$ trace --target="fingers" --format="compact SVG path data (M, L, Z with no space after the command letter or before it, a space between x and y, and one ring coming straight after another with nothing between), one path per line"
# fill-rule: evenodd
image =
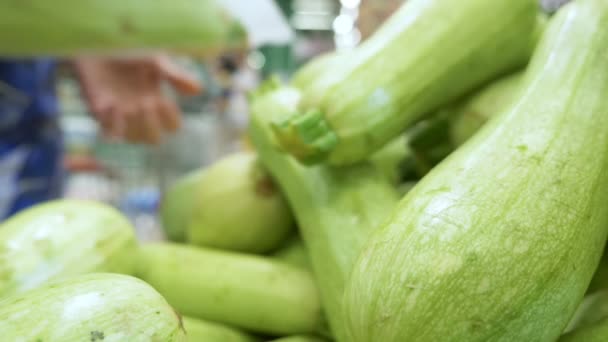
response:
M149 98L147 99L143 99L140 108L140 113L139 115L141 123L140 124L144 141L149 144L158 144L161 139L162 128L159 122L159 113L158 106L154 100Z
M179 109L175 103L165 99L161 99L158 105L158 116L159 122L163 129L167 131L172 133L181 127L181 117Z
M196 79L191 76L183 69L166 57L160 57L156 59L156 65L162 77L169 81L174 88L179 92L185 95L194 95L199 94L202 90L202 86Z

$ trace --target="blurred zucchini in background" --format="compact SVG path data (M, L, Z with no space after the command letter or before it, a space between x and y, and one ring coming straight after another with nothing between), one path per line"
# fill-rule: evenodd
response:
M16 214L3 223L0 230L0 297L13 293L26 291L42 285L49 281L74 275L95 272L107 272L130 273L137 246L133 226L119 211L105 204L95 202L72 200L56 200L31 207Z
M144 52L148 50L168 50L205 56L215 54L224 49L247 49L247 34L243 26L225 11L218 0L158 0L153 2L140 0L107 1L93 0L62 0L50 2L45 0L30 0L28 1L1 1L0 8L3 18L0 22L0 55L4 57L34 57L42 55L61 56L70 56L78 54L110 54L127 51Z

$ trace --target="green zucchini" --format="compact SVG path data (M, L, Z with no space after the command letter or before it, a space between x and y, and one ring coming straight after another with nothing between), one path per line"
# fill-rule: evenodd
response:
M301 89L306 87L317 79L319 75L338 66L343 63L342 58L348 58L349 53L337 51L333 51L331 52L322 54L314 58L301 67L293 76L290 83L293 86Z
M511 102L515 100L523 78L524 72L519 71L501 78L491 83L465 101L464 103L453 108L457 112L451 118L450 137L455 146L460 146L472 136L491 118L498 115L504 110L508 109Z
M608 318L604 318L604 319L594 324L582 327L564 335L557 342L604 342L608 340Z
M0 296L32 289L54 279L91 272L108 272L131 273L132 252L136 246L134 230L129 221L116 210L106 205L94 202L71 200L57 200L29 208L13 216L3 223L0 232Z
M408 135L403 134L387 144L371 156L369 160L373 165L377 167L380 172L384 174L391 184L399 185L403 177L402 172L403 165L407 160L408 158L412 158L412 152L408 147Z
M590 284L587 290L587 293L593 293L601 290L608 289L608 249L604 248L604 253L600 262L597 268Z
M186 339L190 342L254 342L258 340L249 335L234 328L220 324L205 321L184 316L182 316L182 321L184 329L188 338Z
M594 293L587 295L583 301L579 306L576 312L570 321L568 326L565 330L565 332L569 332L575 329L594 324L604 319L608 318L608 290L601 290Z
M315 284L309 272L293 266L266 257L166 243L147 244L141 247L136 269L136 275L153 286L181 313L187 316L225 324L261 333L285 335L316 332L322 325L321 309Z
M163 228L168 239L175 242L186 242L186 233L192 211L196 203L196 189L200 187L199 185L206 169L192 171L179 179L168 189L162 200L160 208L160 216Z
M406 2L375 34L353 51L334 68L330 68L304 90L300 110L289 117L283 117L273 125L277 139L283 148L304 163L315 163L326 160L333 164L351 164L365 159L422 117L453 101L494 78L523 66L527 63L536 40L539 17L537 1L532 0L411 0Z
M241 48L247 46L247 36L243 27L223 9L217 0L163 0L151 2L143 0L113 1L79 0L64 0L53 2L42 0L24 1L3 1L0 5L0 56L33 57L42 55L65 56L86 53L114 53L118 51L129 50L142 51L163 49L207 55L213 54L224 48Z
M261 161L281 187L295 215L303 240L308 251L323 304L333 335L339 341L345 341L342 327L341 306L344 287L356 258L372 230L380 224L398 201L398 196L394 188L383 174L370 164L364 163L347 167L337 168L322 166L304 167L289 155L281 152L274 143L270 126L271 122L296 109L301 94L297 89L288 87L279 87L272 91L269 86L265 93L259 93L251 102L250 135Z
M301 238L297 237L292 237L283 247L272 254L272 256L286 263L308 270L312 269L311 268L308 252Z
M118 341L141 342L156 341L161 342L186 341L185 334L179 317L162 296L146 283L129 276L113 274L89 274L72 277L58 282L54 282L26 293L13 295L0 300L0 327L2 341L34 341L53 342L76 341Z
M608 62L608 3L604 0L577 0L563 7L551 21L524 77L521 93L509 109L483 127L475 136L428 174L400 203L388 222L373 236L355 266L344 296L344 305L351 342L391 341L552 341L558 338L581 301L601 257L608 231L608 133Z
M195 192L192 199L195 203L191 208L187 231L187 240L194 245L252 253L265 253L277 249L294 229L294 219L285 199L266 170L260 164L255 153L240 152L226 156L209 167L201 176L197 187L190 189Z
M319 337L313 336L307 336L301 335L303 336L295 336L285 337L273 340L270 342L325 342L328 341L324 339Z

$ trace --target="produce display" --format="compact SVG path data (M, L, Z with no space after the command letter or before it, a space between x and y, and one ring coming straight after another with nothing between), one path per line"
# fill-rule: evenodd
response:
M541 13L536 0L408 0L368 39L352 51L323 54L303 66L288 82L271 76L248 95L250 152L235 152L177 179L164 194L159 211L167 242L139 243L127 218L109 205L79 200L59 200L33 206L0 223L0 340L12 341L375 342L480 341L608 341L608 131L608 0L573 0L550 15ZM199 12L188 6L214 6L211 1L188 1L166 8L167 16L190 9L182 25L191 28ZM159 12L163 1L144 10L141 23L156 38ZM121 14L121 6L140 6L136 0L117 5L85 1L77 7ZM56 52L74 51L70 36L58 32L72 26L66 24L49 33L65 37L64 46L48 38ZM14 25L20 19L39 30L48 24L10 15L0 26ZM169 19L166 40L179 34ZM194 36L195 29L175 41L176 47ZM16 14L25 4L0 5ZM124 45L108 36L105 47ZM225 18L220 15L205 25L217 26ZM15 36L0 32L0 56L5 38ZM89 29L111 28L95 21ZM25 43L11 51L31 51Z
M277 139L283 148L305 163L315 163L326 160L337 165L351 164L363 160L425 115L454 100L497 76L523 66L528 60L537 37L538 20L537 3L532 0L457 0L410 0L405 3L382 27L352 52L338 58L342 61L329 72L321 73L314 81L303 88L302 100L294 114L275 121L273 127Z
M109 54L127 50L138 52L149 50L167 49L201 55L210 55L226 49L247 48L247 34L241 24L226 12L217 0L159 0L152 2L143 0L108 1L86 0L63 0L50 2L45 0L32 1L3 1L0 5L0 11L5 17L0 22L0 56L27 57L44 55L67 56L84 53Z
M583 0L569 3L552 19L524 77L521 92L514 104L432 171L405 196L389 219L370 240L355 266L344 297L344 307L351 341L369 341L440 340L449 335L451 340L484 341L490 339L514 341L551 341L559 337L585 293L602 254L608 231L608 191L608 106L605 95L608 90L608 29L608 2L595 0Z

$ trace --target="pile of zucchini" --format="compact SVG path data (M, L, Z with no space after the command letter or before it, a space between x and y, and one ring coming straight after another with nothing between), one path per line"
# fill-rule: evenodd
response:
M18 214L0 225L0 335L10 341L327 341L350 342L455 341L608 341L608 256L602 256L608 235L608 34L608 2L604 0L574 0L549 17L541 12L535 0L409 0L370 38L352 51L321 56L302 68L288 85L271 78L250 95L250 137L256 151L237 153L177 181L163 199L161 217L169 242L137 244L130 225L119 213L103 204L62 200L44 204Z

